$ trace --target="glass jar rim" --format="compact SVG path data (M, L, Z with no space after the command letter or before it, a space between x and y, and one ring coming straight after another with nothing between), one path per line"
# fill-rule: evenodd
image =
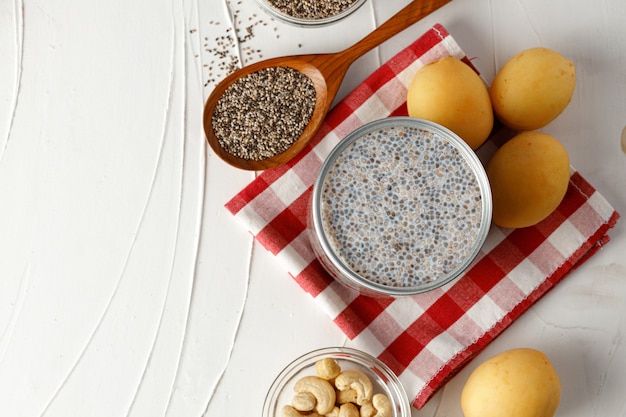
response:
M346 278L349 283L357 289L362 288L369 293L393 296L413 295L429 291L442 286L459 277L476 258L482 247L490 229L492 212L492 199L489 181L485 170L478 156L464 140L450 130L439 124L423 119L406 116L395 116L369 122L351 132L333 148L323 163L314 185L311 200L311 213L310 217L312 232L316 241L315 247L322 251L331 265L321 262L325 267L329 267ZM469 166L475 177L480 189L481 199L481 219L477 237L466 257L460 260L454 268L445 275L436 278L424 284L415 286L394 286L381 284L368 279L353 271L338 253L333 248L323 226L322 211L322 203L323 185L330 170L339 156L352 144L369 133L384 129L395 127L415 127L421 130L433 132L452 145L459 153Z

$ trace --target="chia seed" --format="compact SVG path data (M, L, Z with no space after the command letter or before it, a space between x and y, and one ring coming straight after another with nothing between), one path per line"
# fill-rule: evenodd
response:
M321 224L332 249L355 273L372 282L389 287L419 287L448 275L472 255L480 235L483 213L481 188L474 171L458 148L437 133L414 126L387 126L367 133L348 145L338 156L325 175L320 196Z
M214 20L207 22L206 28L200 31L206 36L198 37L198 42L202 44L203 49L204 87L211 89L222 79L241 67L258 60L263 59L263 52L255 46L257 42L257 31L264 32L278 32L276 27L269 27L270 23L274 23L273 19L267 20L253 12L249 13L245 7L241 7L242 1L225 0L225 4L230 18L225 26L222 21ZM198 29L191 29L189 34L195 34ZM278 33L273 36L278 37Z
M232 155L246 160L261 160L273 157L287 150L299 137L311 119L316 101L316 93L312 80L297 70L287 67L270 67L250 74L241 78L228 87L218 101L212 115L212 124L214 132L221 146Z
M339 14L350 8L358 0L266 0L269 5L283 14L299 19L306 20L317 20L329 18Z

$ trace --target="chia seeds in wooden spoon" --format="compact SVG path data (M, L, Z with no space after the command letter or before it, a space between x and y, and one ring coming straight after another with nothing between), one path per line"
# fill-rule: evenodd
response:
M284 152L297 140L309 122L315 106L316 94L312 81L305 75L298 71L287 67L269 67L250 74L238 80L229 87L217 103L212 118L213 128L221 146L228 152L239 158L251 160L263 160Z

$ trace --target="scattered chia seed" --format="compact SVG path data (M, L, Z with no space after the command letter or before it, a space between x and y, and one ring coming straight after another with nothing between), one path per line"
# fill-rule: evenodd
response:
M203 67L206 71L204 87L212 87L229 74L253 61L263 59L261 50L250 45L255 38L257 29L268 26L268 22L259 17L256 13L244 16L241 14L246 10L239 9L241 1L234 2L227 0L226 5L229 10L231 18L231 27L221 28L220 21L213 20L208 22L208 33L217 31L215 35L203 36L202 41L204 50ZM193 29L189 33L194 33L197 29Z
M316 93L311 79L297 70L286 67L270 67L250 74L234 82L219 99L213 112L212 123L214 132L221 146L232 155L246 160L262 160L278 155L290 147L301 134L312 117L316 99Z
M266 0L269 5L280 12L291 17L306 20L318 20L332 17L343 12L352 6L358 0Z
M321 217L324 231L337 255L355 272L366 279L379 284L394 287L413 287L429 283L450 273L471 254L481 228L482 198L478 180L472 169L457 148L436 133L414 127L384 127L364 135L349 145L336 159L326 175L321 192Z

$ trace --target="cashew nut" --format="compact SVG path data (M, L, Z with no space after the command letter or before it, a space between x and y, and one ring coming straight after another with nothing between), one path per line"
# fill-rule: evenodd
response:
M301 392L294 395L292 399L292 406L297 410L303 412L308 412L314 410L317 403L316 397L312 393L308 392Z
M378 393L373 396L372 401L373 405L376 410L375 417L393 417L393 409L391 403L389 399L386 395Z
M336 396L335 391L331 384L327 381L317 376L305 376L297 381L294 387L294 391L298 393L309 392L315 397L316 401L315 409L318 413L323 415L332 411L335 405Z
M281 417L297 417L301 415L301 414L290 405L284 405L281 409Z
M308 413L304 414L300 412L290 405L284 405L281 410L281 417L304 417L302 416L311 417L322 417L318 413L312 412L314 413Z
M327 357L315 363L316 373L317 371L318 376L326 380L330 380L336 377L342 371L339 365L333 358Z
M359 411L354 403L346 403L342 404L339 410L339 417L359 417Z
M349 389L355 390L357 394L357 398L356 403L361 406L364 402L372 399L373 390L373 386L369 378L362 372L358 370L352 369L351 370L347 370L338 375L335 380L335 386L341 391Z
M347 389L343 391L340 391L340 390L336 392L336 401L338 404L342 404L351 402L352 403L356 403L357 401L357 392L353 389Z
M360 412L360 417L374 417L376 413L376 409L374 407L373 403L370 401L366 401L361 405Z
M339 407L335 406L332 411L324 415L324 417L339 417L339 413L340 411Z

